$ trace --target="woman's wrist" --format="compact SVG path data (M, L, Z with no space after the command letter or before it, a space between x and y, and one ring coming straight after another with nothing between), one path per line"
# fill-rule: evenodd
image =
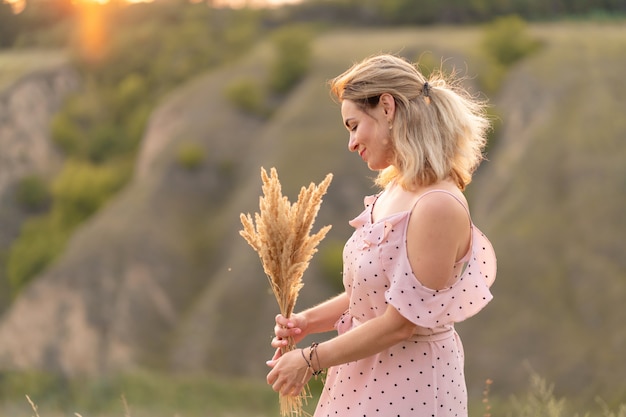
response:
M324 372L324 369L320 361L319 354L317 350L319 343L313 342L310 347L301 349L303 357L312 375L316 377Z

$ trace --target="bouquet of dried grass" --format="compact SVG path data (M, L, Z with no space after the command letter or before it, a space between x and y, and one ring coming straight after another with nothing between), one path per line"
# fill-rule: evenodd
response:
M297 202L292 205L282 193L276 169L272 168L268 177L266 170L261 169L263 195L260 199L260 213L255 213L255 223L249 214L240 216L243 228L240 232L241 236L255 249L259 256L282 315L288 318L293 312L299 292L303 285L301 278L315 252L317 246L330 229L330 225L324 227L314 235L309 235L318 212L324 195L332 179L332 174L328 174L318 187L311 183L308 188L302 187ZM281 416L292 415L300 415L307 395L307 389L297 396L280 396L280 404ZM295 344L292 341L283 349L283 353L295 349Z

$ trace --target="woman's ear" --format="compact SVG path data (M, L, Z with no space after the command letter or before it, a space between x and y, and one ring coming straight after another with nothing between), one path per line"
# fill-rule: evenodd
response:
M388 122L392 122L394 118L395 110L395 99L390 93L384 93L380 96L379 103L381 105Z

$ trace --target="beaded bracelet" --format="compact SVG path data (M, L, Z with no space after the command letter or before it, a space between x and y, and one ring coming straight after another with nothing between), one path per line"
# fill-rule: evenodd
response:
M307 363L311 369L312 373L312 375L316 377L320 375L324 372L323 368L321 368L317 348L320 344L314 341L311 345L309 355L309 359ZM318 364L319 370L315 371L312 365L313 363L313 356L315 356L317 360Z
M318 357L317 348L319 343L315 342L310 346L309 356L308 360L305 354L304 349L300 349L301 354L307 365L307 369L310 369L312 376L315 376L316 378L325 371L320 367L320 369L316 371L313 367L313 357L315 356L317 360L319 367L320 365L319 356Z
M313 368L312 367L310 362L306 357L306 356L304 352L304 349L300 349L302 356L305 361L307 365L307 369Z

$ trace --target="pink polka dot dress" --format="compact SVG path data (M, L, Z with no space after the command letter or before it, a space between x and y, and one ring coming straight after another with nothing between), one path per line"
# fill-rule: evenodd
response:
M372 209L377 196L365 197L365 210L350 223L356 230L344 247L344 269L343 282L350 301L349 308L335 325L340 335L384 313L389 303L409 320L420 327L420 332L407 340L377 354L363 359L330 368L314 416L319 417L440 417L468 416L467 397L464 374L464 351L453 324L476 314L493 298L489 289L495 278L496 268L495 254L487 238L471 223L472 243L467 255L454 266L458 272L456 281L449 287L442 290L432 290L421 285L412 272L406 250L406 232L411 211L399 212L373 223ZM448 192L441 189L430 192Z

